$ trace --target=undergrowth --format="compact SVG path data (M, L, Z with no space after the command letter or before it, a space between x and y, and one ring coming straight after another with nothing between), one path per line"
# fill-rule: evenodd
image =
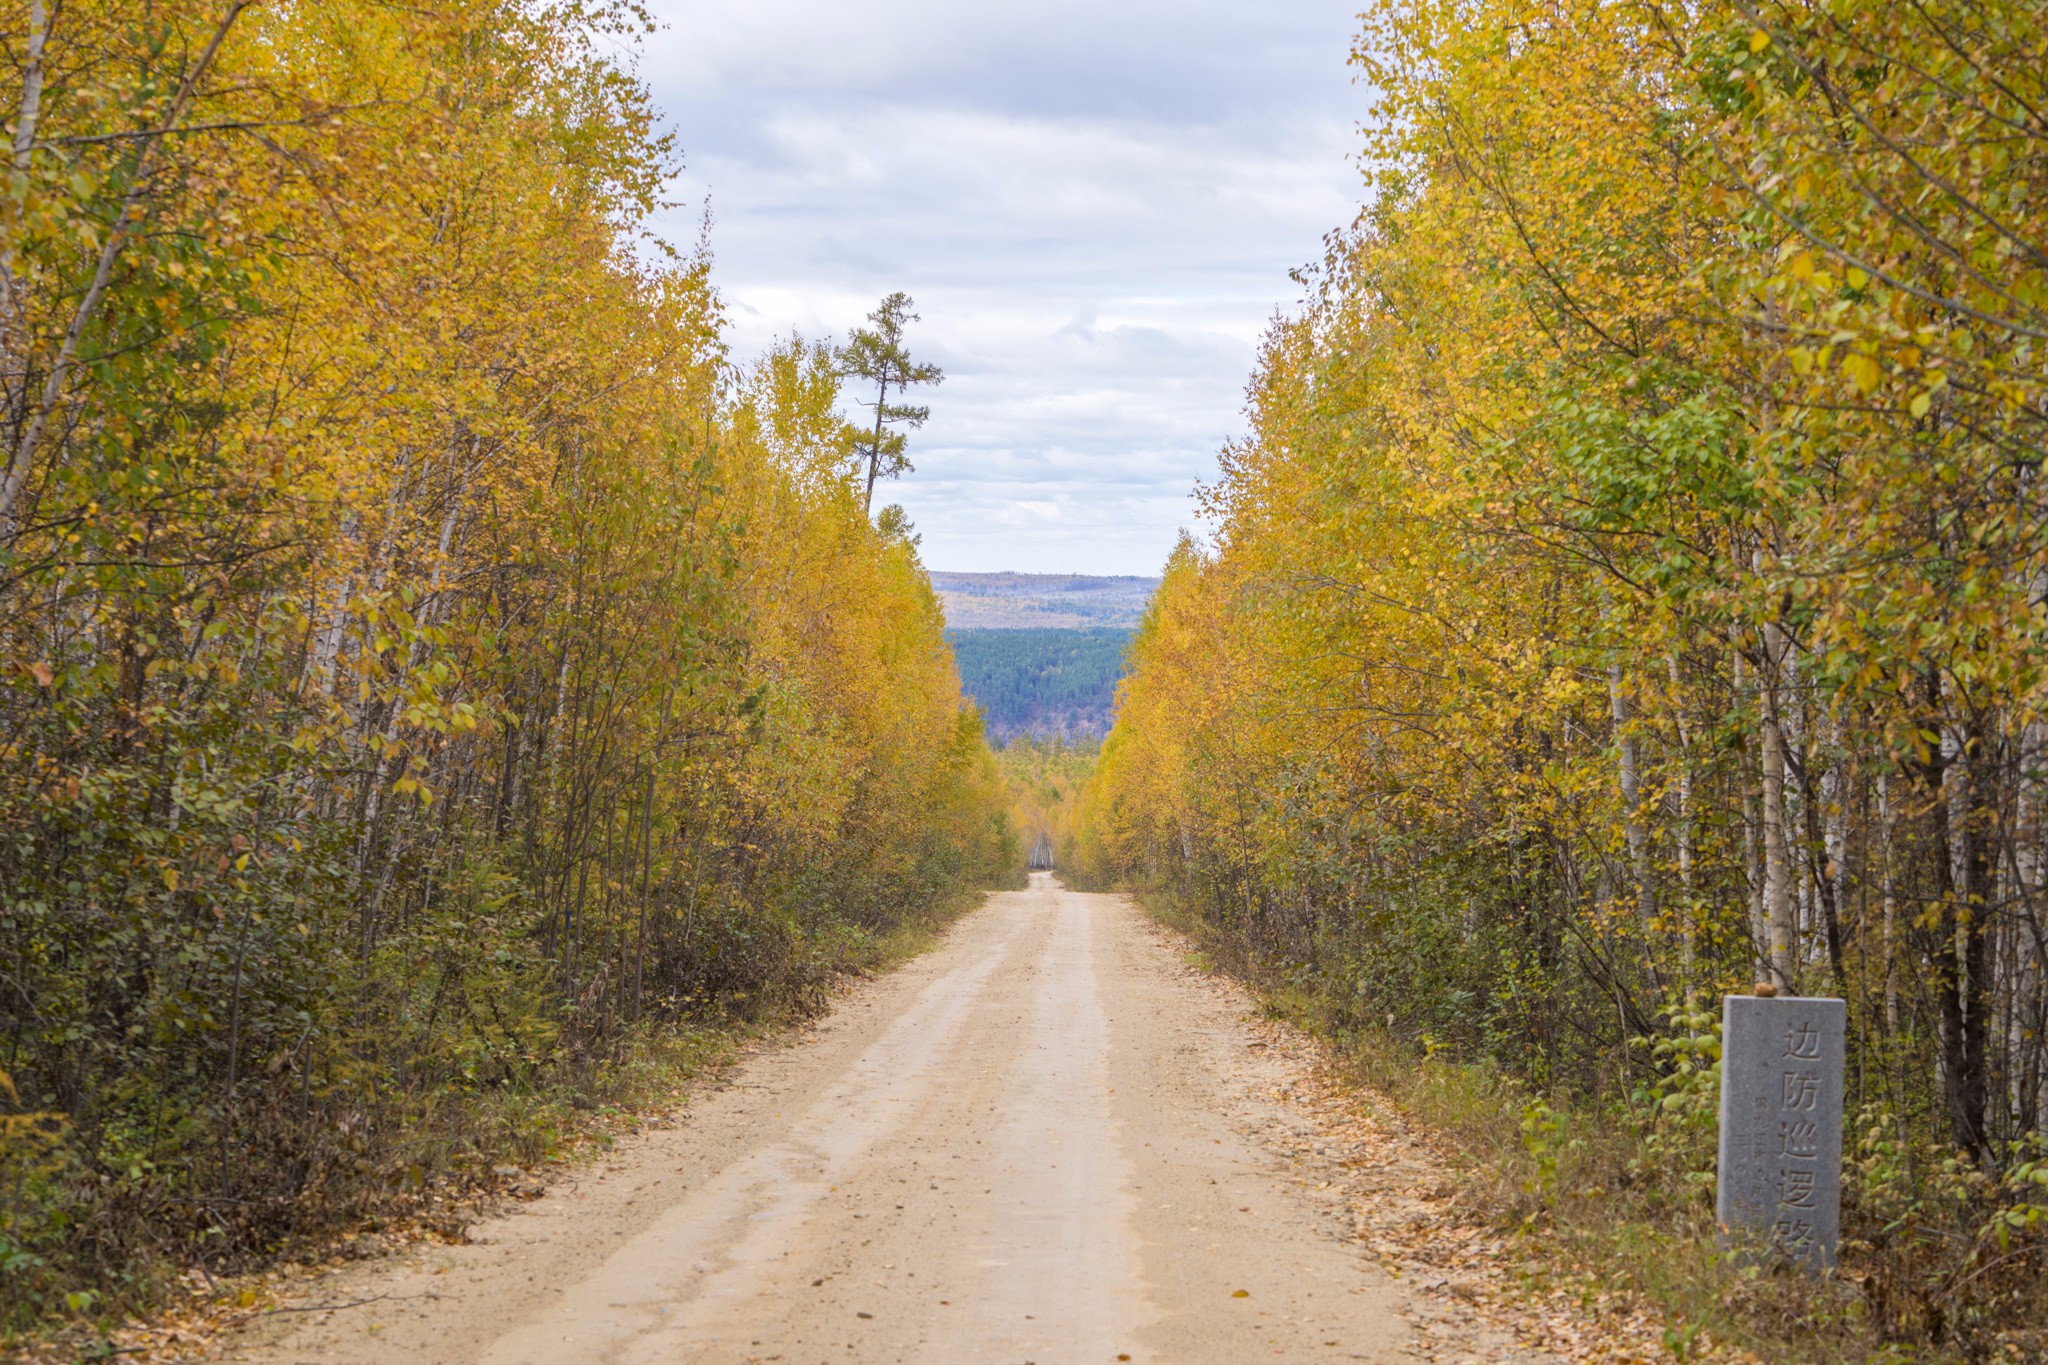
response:
M497 1085L383 1091L373 1102L357 1092L340 1126L279 1137L279 1149L326 1153L324 1169L271 1201L267 1219L277 1234L230 1256L193 1255L190 1239L152 1230L152 1219L185 1216L166 1180L145 1162L122 1175L98 1169L66 1146L64 1127L37 1115L0 1113L0 1329L0 1356L75 1347L86 1359L121 1321L144 1317L194 1293L219 1294L219 1277L251 1275L293 1259L312 1264L357 1235L404 1229L458 1237L495 1195L531 1179L535 1169L610 1147L615 1131L682 1102L694 1082L727 1066L749 1040L765 1038L821 1013L846 979L883 973L926 950L981 896L963 891L879 930L838 923L812 939L806 961L774 987L620 1030L602 1046L560 1050L542 1064L510 1073Z
M1436 1135L1458 1175L1459 1203L1471 1216L1517 1236L1530 1275L1638 1298L1660 1315L1666 1349L1675 1362L1704 1358L1715 1345L1782 1365L1851 1361L1934 1363L2048 1360L2048 1241L2048 1163L2023 1163L1997 1181L1930 1143L1917 1142L1877 1106L1865 1107L1845 1136L1841 1268L1821 1280L1725 1248L1714 1217L1719 1017L1711 1008L1667 1009L1661 1035L1636 1041L1655 1060L1657 1079L1616 1100L1557 1086L1539 1090L1489 1060L1464 1058L1437 1041L1349 1015L1323 990L1265 962L1167 895L1141 896L1149 912L1196 943L1204 966L1237 977L1257 991L1268 1013L1330 1042L1347 1078L1388 1098L1407 1116Z

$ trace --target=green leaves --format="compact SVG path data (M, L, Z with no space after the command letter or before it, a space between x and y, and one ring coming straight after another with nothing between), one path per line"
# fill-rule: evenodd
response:
M909 296L899 290L887 296L869 316L870 327L855 329L837 355L842 374L874 385L875 399L864 404L873 411L872 427L856 438L856 456L866 464L864 505L871 506L874 484L880 478L894 478L914 468L905 454L907 435L895 427L918 428L929 418L929 407L889 401L892 389L900 395L916 386L941 383L944 377L938 366L912 360L902 342L906 324L919 320Z

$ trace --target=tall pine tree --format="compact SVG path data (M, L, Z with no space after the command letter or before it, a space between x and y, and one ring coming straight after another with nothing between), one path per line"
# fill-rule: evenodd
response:
M856 446L857 457L866 462L865 505L871 509L874 486L879 477L896 477L915 468L905 455L906 433L893 427L920 428L931 414L928 406L889 401L892 388L900 395L915 385L940 383L944 376L938 366L913 361L902 344L905 324L920 320L911 298L900 290L888 295L867 318L873 326L853 329L848 345L840 351L844 374L875 385L877 397L870 405L874 410L874 427Z

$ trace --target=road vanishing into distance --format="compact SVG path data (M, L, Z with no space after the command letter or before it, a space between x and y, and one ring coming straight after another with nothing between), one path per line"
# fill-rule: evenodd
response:
M820 1023L758 1050L667 1125L643 1132L533 1201L475 1227L468 1246L424 1246L396 1262L365 1263L312 1283L298 1311L272 1315L229 1341L229 1358L249 1362L488 1362L492 1365L560 1365L564 1362L1165 1362L1396 1360L1410 1337L1400 1286L1362 1256L1345 1204L1265 1134L1304 1131L1279 1097L1287 1082L1256 1033L1244 998L1189 967L1184 944L1159 930L1123 896L1076 894L1039 872L1025 891L994 894L925 956L852 992Z

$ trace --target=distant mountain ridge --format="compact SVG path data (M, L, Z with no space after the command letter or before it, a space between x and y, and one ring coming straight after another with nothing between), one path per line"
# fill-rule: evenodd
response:
M930 577L944 607L948 626L954 630L1047 628L1128 630L1136 627L1159 581L1157 577L930 571Z
M1020 736L1074 740L1105 735L1113 720L1116 688L1123 672L1125 648L1160 580L1152 577L931 571L930 578L941 599L965 691L979 703L990 740L1000 745Z

